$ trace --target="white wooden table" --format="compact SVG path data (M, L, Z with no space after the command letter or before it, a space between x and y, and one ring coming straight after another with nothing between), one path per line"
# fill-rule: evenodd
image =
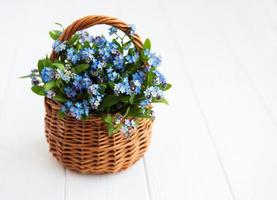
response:
M33 0L26 1L0 0L0 36L1 40L0 57L0 187L0 200L163 200L277 200L277 194L277 18L277 0L271 0L189 0L151 0L129 1L125 0L109 1L84 0L80 1ZM163 64L161 69L167 76L173 87L167 96L171 106L156 106L157 117L154 128L151 146L145 157L130 169L119 174L98 176L92 175L81 175L64 169L50 156L44 134L43 123L43 99L31 94L29 82L17 78L27 73L31 67L35 66L38 59L50 51L51 41L47 31L55 28L54 21L67 25L74 20L89 14L103 14L115 16L129 23L136 24L137 31L143 39L147 37L151 38L153 48L163 56Z

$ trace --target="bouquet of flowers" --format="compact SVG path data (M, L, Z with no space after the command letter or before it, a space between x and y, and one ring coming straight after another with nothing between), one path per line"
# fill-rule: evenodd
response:
M54 40L53 47L53 53L57 55L54 60L48 56L38 61L37 68L33 69L29 75L23 77L31 77L32 91L37 94L58 102L62 105L58 114L60 118L70 116L80 120L85 120L92 115L100 115L107 126L109 135L121 131L125 136L129 136L130 130L135 129L137 124L136 119L141 118L154 118L151 103L167 103L163 93L171 87L164 76L158 69L161 62L161 58L151 51L151 44L149 39L145 40L142 50L139 51L133 43L133 37L135 33L135 27L130 24L128 33L126 34L114 27L110 27L108 37L103 35L97 36L92 36L86 31L81 31L77 32L67 41L62 42L58 39L62 31L58 30L49 31L50 36Z

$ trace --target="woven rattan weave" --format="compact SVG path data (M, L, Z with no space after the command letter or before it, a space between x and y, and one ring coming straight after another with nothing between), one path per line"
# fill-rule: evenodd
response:
M133 130L129 138L124 137L120 132L115 134L112 136L108 136L107 129L101 117L102 116L92 115L87 120L78 120L70 116L66 116L62 119L58 119L58 112L60 109L60 104L45 97L45 108L46 112L45 119L45 129L47 140L50 146L50 151L57 160L65 167L69 169L83 173L91 173L95 174L110 173L114 173L127 168L133 164L143 156L150 142L151 131L153 122L152 119L137 119L138 125L137 129ZM117 19L105 16L88 16L74 22L64 30L59 39L62 41L68 40L76 31L85 29L98 24L105 24L113 26L127 33L129 29L127 25ZM140 50L142 46L139 36L135 35L133 41L136 47ZM51 57L53 61L57 56L53 51Z

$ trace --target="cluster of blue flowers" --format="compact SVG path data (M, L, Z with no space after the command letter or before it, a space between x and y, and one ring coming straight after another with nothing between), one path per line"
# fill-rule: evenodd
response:
M164 87L167 83L166 78L165 77L162 73L157 70L155 70L153 71L156 76L154 80L155 85L160 85L161 83Z
M46 93L47 98L54 99L52 98L56 95L55 91L51 90L48 90Z
M148 88L144 91L144 93L147 99L149 99L151 102L152 98L155 98L159 100L160 99L163 97L163 92L159 87L155 86L152 86Z
M139 105L141 108L145 108L149 106L151 103L154 97L157 100L159 100L163 98L163 92L159 87L155 86L152 86L148 88L144 91L144 94L146 98L147 99L142 100L139 104Z
M142 50L139 50L133 45L132 40L135 33L135 27L130 24L129 31L124 36L115 26L109 29L110 40L103 36L92 37L85 31L78 32L72 36L78 39L72 42L55 40L52 46L54 51L58 56L57 60L51 62L49 58L39 61L44 64L37 69L32 71L30 76L32 81L33 91L43 94L48 98L58 101L63 104L60 111L61 113L69 115L78 119L87 118L91 113L100 114L109 114L120 113L113 122L115 126L119 126L122 133L127 136L129 135L131 130L135 129L137 125L135 121L130 119L137 117L129 115L129 110L138 109L139 117L151 113L149 105L154 102L164 99L163 92L168 86L167 82L163 74L157 69L161 62L161 58L150 51L150 46L144 46ZM115 103L106 101L114 101Z
M64 70L57 69L58 74L56 74L56 77L59 78L59 77L63 80L68 83L73 77L74 75L71 71L67 70L64 69Z
M44 67L41 72L41 75L42 81L46 83L51 81L55 79L55 72L53 68L49 67Z
M40 84L41 82L41 80L39 80L39 76L38 71L37 69L32 69L31 72L32 73L28 76L31 78L31 82L32 86L36 86Z
M69 48L71 49L67 49L67 59L73 63L71 64L76 64L79 60L80 62L80 55L73 49L75 48ZM59 52L58 50L57 52L54 48L54 52L55 50L58 54Z
M61 112L66 113L70 113L71 115L71 116L75 117L75 118L80 120L84 115L87 116L89 115L89 110L90 110L88 101L87 100L83 100L79 102L67 101L61 108Z
M85 93L89 94L89 96L88 101L78 102L79 105L86 104L82 106L79 106L75 109L80 109L87 108L87 103L89 103L91 109L92 109L96 110L100 104L104 95L105 94L101 94L99 90L101 89L99 85L98 84L94 84L91 79L87 74L83 74L85 75L75 75L74 77L71 85L64 88L64 91L68 98L75 100L77 96L85 92ZM84 116L88 116L89 112L81 112Z
M100 104L102 100L102 99L104 96L104 94L102 94L98 91L100 90L100 86L97 84L93 84L88 87L88 93L92 95L89 101L92 108L96 110Z
M120 129L122 133L123 133L125 137L129 137L132 130L135 130L137 128L137 124L134 119L130 120L132 119L124 119L122 115L118 114L116 115L115 116L115 125L120 125L121 123L121 129Z
M141 82L138 80L131 80L131 81L126 77L120 82L115 84L114 87L114 92L116 95L125 94L127 95L140 94L141 90Z
M130 132L135 129L137 128L137 124L136 124L135 120L133 120L125 119L124 122L121 127L121 132L126 136L124 137L128 137L130 136Z
M64 43L62 43L58 40L57 40L53 43L52 47L55 52L58 53L66 49L66 44Z
M118 78L120 77L119 73L118 73L114 70L111 68L109 68L106 70L107 74L108 80L113 82Z

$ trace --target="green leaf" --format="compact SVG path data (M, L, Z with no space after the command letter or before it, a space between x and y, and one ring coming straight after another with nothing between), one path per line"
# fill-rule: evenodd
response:
M83 45L82 43L82 48L90 48L91 45L89 41L85 41Z
M108 82L109 87L113 88L115 84L114 82Z
M42 59L38 61L38 66L37 64L38 68L39 73L41 73L41 72L44 67L44 59Z
M61 60L57 59L56 60L55 58L54 63L59 63L63 64L63 62Z
M68 100L67 99L63 94L59 93L57 94L52 98L55 100L59 102L64 103Z
M103 83L100 83L99 86L105 89L106 87L107 89L107 85Z
M110 95L106 95L103 100L102 103L103 106L106 107L111 107L111 106L116 104L122 100L122 97L120 96Z
M84 71L89 68L90 65L88 64L81 64L74 67L75 74L76 73L78 74Z
M113 133L114 134L120 131L120 130L122 126L123 125L119 124L114 128Z
M114 126L109 124L108 127L108 132L109 136L112 136L114 131Z
M140 57L143 62L147 62L149 60L149 56L146 55L148 54L144 53L149 50L150 52L151 47L151 43L149 39L147 38L144 43L143 46L143 48L141 52L140 53Z
M149 114L150 110L144 110L138 107L134 107L132 108L131 108L128 114L128 116L132 117L143 118L152 118L151 114L150 113Z
M65 117L65 113L60 111L58 113L58 117L59 119L63 119Z
M123 52L123 48L119 42L115 39L114 39L111 41L117 45L120 52L122 53Z
M78 51L79 50L83 48L82 44L78 43L77 43L75 47Z
M144 43L143 48L144 50L149 49L150 51L151 47L151 43L149 39L147 38Z
M49 31L49 33L50 37L54 40L57 40L60 35L62 32L58 30L51 30L53 31Z
M163 91L169 90L172 86L172 85L168 83L168 85L167 83L163 89Z
M69 43L69 44L74 45L76 41L80 38L79 35L75 34L70 38Z
M112 135L114 130L113 119L111 115L110 114L108 115L104 118L104 122L106 123L108 131L109 136L111 136Z
M138 109L134 110L130 110L128 116L132 117L141 118L152 118L152 116L146 113L143 113L141 109Z
M112 123L112 117L109 113L104 119L105 122L108 123Z
M122 47L124 49L128 48L132 41L130 39L129 41L123 44Z
M128 117L129 116L137 117L135 116L139 114L139 113L143 113L142 112L141 108L137 107L133 107L132 109L131 107L128 113Z
M153 81L154 75L154 74L151 70L147 72L146 79L146 87L150 87Z
M58 63L54 62L56 63L53 63L51 64L59 69L62 70L64 69L64 65L62 63Z
M152 99L152 103L163 103L167 105L169 105L168 101L164 98L158 100L156 99Z
M56 86L56 81L55 80L45 83L43 87L45 91L47 91L51 89Z
M147 62L149 58L148 57L147 55L146 57L144 52L145 52L144 48L140 53L140 55L141 61L146 62Z
M128 103L130 98L129 96L121 96L121 97L120 101L124 103Z
M135 99L135 95L131 95L129 99L130 104L133 104Z
M137 95L135 99L135 103L140 102L143 100L147 99L146 98L144 94L140 94L138 95Z
M56 84L55 82L56 87L57 87L62 90L63 90L62 79L59 79L55 80Z
M44 88L41 86L34 85L36 86L32 86L31 90L35 93L41 96L45 96Z
M46 57L46 58L42 60L42 68L40 69L43 69L45 67L50 67L55 68L53 67L52 66L52 62L49 57Z

